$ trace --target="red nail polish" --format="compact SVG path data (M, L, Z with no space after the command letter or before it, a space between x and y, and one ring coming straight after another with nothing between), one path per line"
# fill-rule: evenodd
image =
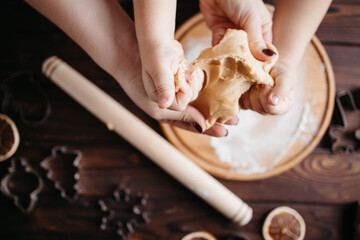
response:
M263 49L262 51L265 55L270 56L276 55L276 53L270 49L266 48L267 49Z
M198 123L194 122L192 124L196 130L200 133L204 132L203 131L201 127Z

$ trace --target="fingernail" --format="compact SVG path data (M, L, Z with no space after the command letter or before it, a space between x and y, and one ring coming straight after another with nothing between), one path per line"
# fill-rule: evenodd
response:
M276 55L276 53L270 49L266 48L262 50L262 51L265 55L270 56Z
M161 99L160 97L159 104L162 105L163 105L167 102L168 98L164 97L162 97Z
M229 133L228 129L226 129L226 132L225 137L227 137Z
M203 131L201 127L198 123L194 122L192 124L196 130L200 133L204 132Z
M273 94L271 95L272 105L276 106L279 102L279 96L278 98L277 94Z

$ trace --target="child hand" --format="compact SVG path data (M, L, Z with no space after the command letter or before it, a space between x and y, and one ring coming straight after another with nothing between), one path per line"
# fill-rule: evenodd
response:
M168 108L172 110L180 111L185 109L187 105L197 97L199 91L201 90L204 78L204 74L200 68L189 64L185 66L186 70L185 73L186 83L181 85L181 88L175 93L174 75L178 72L179 64L184 58L183 50L181 44L177 41L173 39L158 39L147 42L145 46L142 47L141 52L142 69L143 81L146 93L151 100L158 103L159 108L163 109Z
M295 97L297 81L296 66L282 61L279 61L273 68L270 73L274 80L274 87L266 86L265 85L261 86L259 90L254 86L240 98L239 104L241 109L250 109L258 112L262 114L282 114L288 111L293 104Z
M167 109L161 109L156 102L150 100L146 94L141 74L140 64L132 64L129 69L133 74L133 76L126 77L122 72L114 76L118 81L127 94L135 103L138 106L150 116L155 119L190 131L207 134L208 135L218 137L222 137L227 136L228 132L224 125L220 124L216 124L205 131L206 127L204 116L195 108L189 105L182 111L175 111ZM236 116L226 122L227 125L236 125L240 119Z

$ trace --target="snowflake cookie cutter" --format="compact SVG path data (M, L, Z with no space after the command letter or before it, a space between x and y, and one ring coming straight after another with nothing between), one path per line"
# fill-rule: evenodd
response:
M112 229L116 229L117 234L122 240L127 239L129 235L135 232L135 228L144 223L149 223L150 221L146 208L148 195L140 192L131 193L130 189L127 188L121 185L117 185L113 193L113 198L102 199L98 201L101 209L106 215L102 217L102 221L100 227L103 230Z

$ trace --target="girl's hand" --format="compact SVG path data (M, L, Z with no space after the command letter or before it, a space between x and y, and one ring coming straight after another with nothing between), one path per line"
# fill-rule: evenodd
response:
M183 49L180 43L173 39L158 39L147 42L142 48L141 54L142 66L142 73L144 86L147 96L153 101L157 103L160 109L164 109L168 108L172 110L183 111L187 106L187 105L197 97L203 83L204 77L203 71L198 67L187 64L185 74L186 81L177 92L175 92L174 75L178 72L179 64L184 58Z
M297 82L296 65L289 65L288 63L280 61L273 68L270 73L274 80L274 87L262 85L259 90L256 86L254 86L240 98L239 104L241 109L251 109L262 114L282 114L286 112L290 109L293 104L295 97Z

